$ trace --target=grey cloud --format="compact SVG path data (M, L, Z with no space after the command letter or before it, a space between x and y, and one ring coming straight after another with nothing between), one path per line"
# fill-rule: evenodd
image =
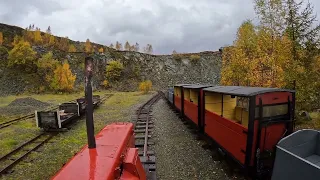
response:
M40 0L4 0L0 1L0 13L0 20L2 21L14 23L20 23L19 21L25 17L30 13L35 12L39 13L40 16L45 15L43 16L47 15L51 14L51 13L59 10L63 10L63 9L59 3L49 0L44 0L46 1Z
M163 0L159 1L141 0L137 1L131 0L98 0L94 1L82 0L53 0L49 1L35 0L24 1L14 0L8 1L2 0L0 3L0 22L16 25L24 27L30 23L34 23L42 29L46 29L49 24L54 34L61 36L66 36L74 40L85 41L88 37L91 41L103 44L108 45L117 41L124 43L128 40L132 44L139 42L141 48L150 42L153 46L156 54L170 54L174 49L180 52L195 52L209 50L217 50L222 46L232 44L237 32L237 29L244 20L249 19L257 20L254 13L252 0ZM320 12L320 3L316 0L312 0L315 6L315 12Z

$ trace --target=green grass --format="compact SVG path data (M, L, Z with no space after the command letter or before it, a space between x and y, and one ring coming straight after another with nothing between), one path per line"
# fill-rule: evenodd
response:
M30 139L40 133L35 124L34 119L29 119L31 120L22 121L8 127L4 128L0 130L0 140L1 138L0 145L1 149L0 153L0 157L8 153L20 145L24 142Z
M310 116L312 120L311 121L303 120L298 121L297 124L296 129L315 129L320 130L320 112L312 112L311 111Z
M50 179L62 166L64 164L87 143L85 120L85 116L83 118L76 122L74 126L69 131L59 134L38 150L41 152L32 152L24 161L13 168L13 173L5 176L0 177L0 179L41 179ZM115 92L113 96L102 104L100 106L94 113L94 117L95 133L97 133L108 124L115 122L127 122L131 121L131 117L138 106L137 104L141 104L149 99L153 94L142 95L140 92ZM12 148L16 142L13 141L18 141L18 145L23 135L18 137L12 130L8 129L5 137L0 137L1 139L5 138L7 146ZM35 131L31 128L23 132L15 132L24 134L27 132L31 133ZM94 94L104 94L107 92L103 91ZM36 129L34 129L37 134L40 131ZM24 124L27 128L30 125ZM26 137L23 141L27 139ZM2 147L1 143L0 147Z

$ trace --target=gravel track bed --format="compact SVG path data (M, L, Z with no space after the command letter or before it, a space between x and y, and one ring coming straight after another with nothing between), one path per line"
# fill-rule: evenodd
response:
M234 179L242 179L237 177L232 177L226 173L227 171L224 164L218 161L214 161L212 158L212 152L203 148L202 145L207 144L203 141L197 140L195 135L177 116L169 107L165 100L161 99L154 105L152 114L155 127L152 133L153 139L155 143L156 164L157 178L161 180L173 180L181 179L188 180L186 179L206 180L217 179L221 180Z

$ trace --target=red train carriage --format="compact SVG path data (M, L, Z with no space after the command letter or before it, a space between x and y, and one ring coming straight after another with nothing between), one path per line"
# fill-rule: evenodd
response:
M190 120L198 127L200 131L203 130L203 118L202 114L203 105L202 100L203 92L203 88L212 87L212 85L190 85L186 86L183 86L183 94L184 100L183 104L184 110L184 117L185 117Z
M259 174L266 172L272 168L274 159L275 147L279 140L293 132L293 127L295 96L295 92L291 90L280 89L276 88L244 87L236 86L216 86L203 89L204 93L203 99L204 107L204 132L228 155L238 162L241 166L247 170L252 170Z
M96 136L96 148L89 149L87 145L62 168L51 180L81 179L85 180L90 179L99 179L112 180L116 179L125 180L146 180L146 175L139 158L138 153L138 149L134 147L134 142L133 123L114 123L107 126L100 132Z
M179 84L174 86L174 93L173 104L175 109L180 112L182 117L183 117L183 110L184 112L183 107L184 107L183 100L184 99L183 86L188 86L193 84Z

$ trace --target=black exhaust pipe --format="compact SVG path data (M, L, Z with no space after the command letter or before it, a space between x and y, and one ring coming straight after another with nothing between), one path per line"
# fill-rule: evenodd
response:
M93 58L91 57L86 57L85 60L85 98L87 103L86 112L86 123L87 131L88 145L89 149L97 148L96 147L96 145L94 133L93 112L93 106L92 80L93 62Z

